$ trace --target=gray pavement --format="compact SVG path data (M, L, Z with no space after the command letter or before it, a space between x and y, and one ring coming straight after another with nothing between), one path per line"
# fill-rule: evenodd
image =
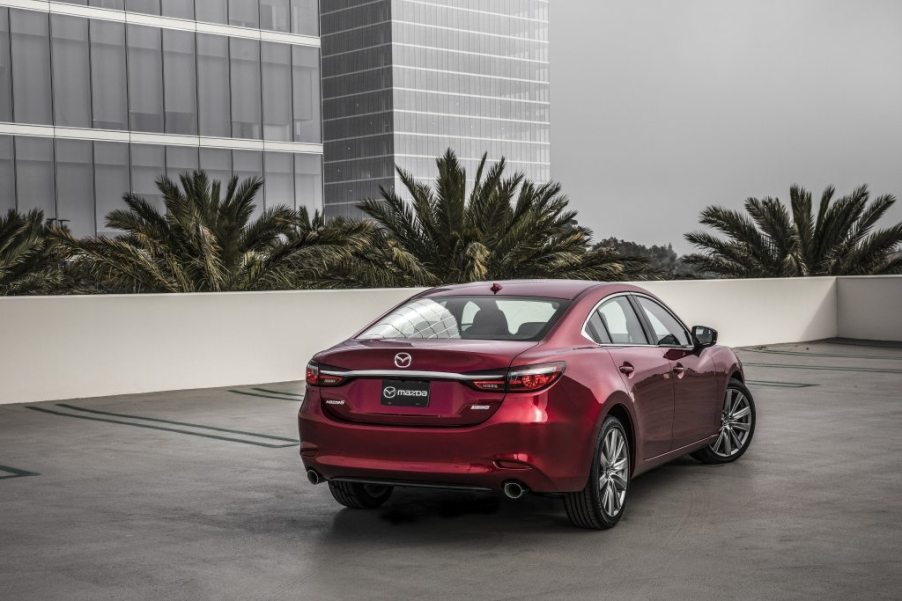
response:
M741 353L758 407L759 422L753 447L737 464L707 467L685 458L635 479L626 515L614 531L590 532L570 528L559 500L534 497L515 502L473 493L399 491L383 509L372 512L341 510L325 487L306 484L297 455L295 420L302 384L285 384L0 406L0 600L17 600L249 599L487 599L870 599L902 599L902 347L833 341L745 350Z

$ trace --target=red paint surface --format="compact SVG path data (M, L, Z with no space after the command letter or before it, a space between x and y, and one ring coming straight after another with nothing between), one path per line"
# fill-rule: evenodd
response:
M586 485L598 427L612 410L626 416L631 436L634 475L707 444L718 433L723 396L730 374L741 374L741 368L731 349L717 346L701 349L642 346L597 345L582 335L582 326L593 307L606 296L620 292L638 292L655 297L633 285L567 281L509 281L496 294L484 283L441 287L422 294L427 296L466 295L552 297L572 300L570 307L540 342L461 340L349 340L316 355L313 360L322 365L349 370L395 370L394 355L403 351L413 356L411 370L453 373L502 372L512 367L566 362L563 376L547 388L536 393L490 392L477 390L465 383L433 377L428 407L402 407L381 405L382 378L356 378L336 387L309 386L298 418L303 462L326 478L341 477L487 487L498 490L504 481L516 479L535 492L567 492L582 489ZM628 376L619 369L624 363L634 368Z

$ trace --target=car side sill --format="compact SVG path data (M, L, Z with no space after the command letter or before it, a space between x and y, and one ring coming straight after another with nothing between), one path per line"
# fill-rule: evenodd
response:
M707 445L716 438L716 434L681 447L653 457L643 460L638 468L634 471L634 476L642 473L679 457L690 453Z

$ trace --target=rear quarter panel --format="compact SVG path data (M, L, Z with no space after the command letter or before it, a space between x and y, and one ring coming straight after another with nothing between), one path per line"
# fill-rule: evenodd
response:
M544 405L540 408L547 414L548 439L555 451L552 456L555 462L559 463L555 470L572 483L570 490L581 490L587 480L595 450L596 437L603 421L614 406L621 405L629 416L634 435L636 421L632 405L621 378L609 353L603 348L589 344L580 346L558 349L542 347L523 353L514 360L512 366L561 361L567 363L563 377L549 389L546 395L541 395ZM508 393L504 403L515 402L516 395Z

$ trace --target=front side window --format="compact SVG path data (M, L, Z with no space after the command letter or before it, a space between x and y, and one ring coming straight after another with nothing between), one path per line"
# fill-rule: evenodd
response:
M470 339L493 340L540 340L564 311L569 303L559 299L474 297L451 297L414 299L398 308L359 335L358 339Z
M691 344L687 333L677 320L661 305L645 297L637 297L638 302L650 324L656 339L654 344L662 346L687 346Z
M600 318L601 324L612 344L635 345L646 345L648 342L638 317L626 296L617 296L601 304L597 312Z

